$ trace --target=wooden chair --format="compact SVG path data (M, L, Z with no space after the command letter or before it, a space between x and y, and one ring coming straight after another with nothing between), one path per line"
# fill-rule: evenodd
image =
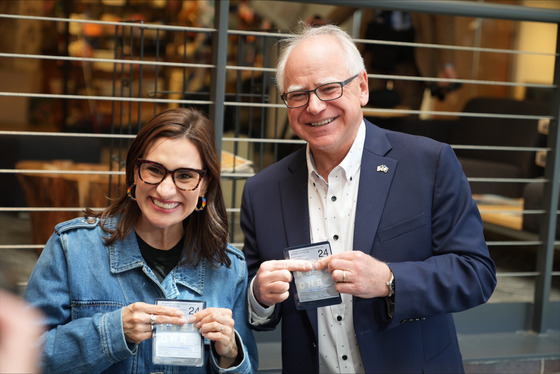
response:
M79 192L78 181L62 178L59 176L43 174L17 174L18 179L23 188L28 207L79 207ZM82 214L76 211L40 211L30 213L31 223L32 244L45 244L53 232L56 224L76 217Z

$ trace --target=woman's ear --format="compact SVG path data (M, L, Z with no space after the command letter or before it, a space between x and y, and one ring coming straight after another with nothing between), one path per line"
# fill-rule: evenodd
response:
M201 181L201 183L199 187L200 191L200 196L205 195L206 195L208 187L207 178L208 177L204 177Z

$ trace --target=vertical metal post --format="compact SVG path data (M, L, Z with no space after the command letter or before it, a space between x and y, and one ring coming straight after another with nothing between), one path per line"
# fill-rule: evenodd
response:
M209 116L215 127L216 147L219 155L221 153L224 122L224 110L226 78L227 46L228 17L229 7L229 0L215 1L214 26L216 30L213 36L212 47L212 62L215 67L211 74L212 82L210 89L210 100L214 103L210 105Z
M537 270L539 274L536 280L533 321L533 330L540 333L544 332L547 328L548 314L550 310L549 301L551 288L553 260L555 248L554 243L556 236L556 229L560 182L560 140L558 127L560 115L560 95L557 88L553 97L553 103L552 112L555 117L550 123L548 135L548 146L551 150L547 156L545 175L549 182L546 184L543 197L544 205L547 209L543 219L541 227L540 238L543 243L539 249L537 260ZM554 73L554 84L558 87L560 84L560 58L557 56L560 51L560 27L558 27L557 36L556 55Z

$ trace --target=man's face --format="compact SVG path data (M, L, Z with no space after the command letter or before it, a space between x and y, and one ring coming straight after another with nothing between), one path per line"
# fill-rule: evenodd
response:
M320 100L314 93L310 94L308 105L298 108L288 110L289 121L292 129L299 137L308 142L315 158L320 157L324 153L328 153L330 157L343 158L350 148L356 135L363 116L361 107L368 102L368 89L366 72L362 71L360 75L343 87L343 95L339 99L325 102ZM344 81L351 77L351 73L347 70L341 46L333 38L325 36L319 36L303 42L293 50L287 61L284 73L284 89L286 93L296 90L311 90L323 84Z

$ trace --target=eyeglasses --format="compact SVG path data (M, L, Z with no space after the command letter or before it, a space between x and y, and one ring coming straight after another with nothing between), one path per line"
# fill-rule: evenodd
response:
M322 101L331 101L340 98L343 94L343 87L360 75L357 74L346 80L341 82L334 82L321 85L312 90L298 90L285 93L281 95L282 100L288 108L298 108L307 105L309 102L310 93L314 93Z
M147 184L154 185L158 185L166 178L168 174L171 174L174 184L179 190L188 191L196 190L200 183L201 179L205 176L206 172L205 170L186 168L181 168L174 170L167 170L162 164L155 162L138 158L137 161L138 171L140 179Z

